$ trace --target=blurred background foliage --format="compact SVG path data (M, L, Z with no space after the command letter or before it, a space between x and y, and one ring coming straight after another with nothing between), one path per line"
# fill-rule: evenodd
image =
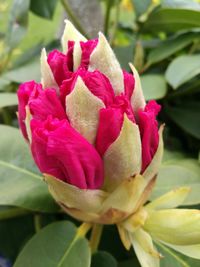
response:
M158 177L158 183L152 195L152 199L175 187L188 184L192 189L190 196L184 204L188 207L199 207L200 199L200 170L199 161L200 139L200 1L185 0L61 0L0 0L0 145L0 266L8 266L4 258L13 262L24 244L33 234L38 225L43 226L53 221L68 217L57 212L57 207L49 195L45 184L39 179L34 179L40 176L19 133L16 116L17 104L16 91L20 83L30 80L40 81L40 50L45 46L49 50L60 47L59 39L62 33L64 25L64 18L68 17L80 31L89 38L95 38L99 31L103 31L109 40L123 68L129 70L128 62L132 62L139 71L146 100L155 99L162 105L162 110L159 116L159 121L166 124L164 136L165 146L165 153L163 161ZM133 252L125 252L118 238L114 227L106 227L100 248L109 251L116 259L112 258L111 254L98 252L94 257L92 266L119 267L139 266ZM165 257L162 263L162 267L186 266L199 267L199 261L188 259L176 254L168 249L159 248Z

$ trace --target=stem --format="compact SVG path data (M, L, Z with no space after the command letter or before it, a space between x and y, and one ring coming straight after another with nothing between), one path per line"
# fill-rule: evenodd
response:
M37 233L41 230L42 226L41 220L42 218L43 217L39 214L35 214L34 216L34 220L35 232Z
M77 231L76 238L83 237L87 234L87 232L91 229L92 225L91 223L82 223L79 227Z
M92 230L90 241L90 244L92 253L96 252L97 249L101 238L103 227L103 225L98 224L94 224Z
M112 5L112 0L107 0L106 3L106 11L104 25L104 32L106 36L108 36L108 32L110 17L110 13Z
M10 209L2 210L0 212L0 220L3 220L12 218L21 216L29 214L30 212L26 210L19 208L8 208Z
M66 12L71 20L75 26L85 37L89 39L89 37L85 31L81 24L74 13L73 13L72 9L71 9L69 4L67 0L60 0L61 3Z
M117 0L117 4L116 9L115 19L113 27L113 32L111 38L110 37L110 41L111 47L114 43L115 38L117 31L119 18L120 16L120 2L121 1Z

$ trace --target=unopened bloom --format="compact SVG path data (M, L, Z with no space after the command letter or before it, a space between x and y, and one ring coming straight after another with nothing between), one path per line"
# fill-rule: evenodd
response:
M41 84L31 81L21 84L18 91L19 106L18 111L19 124L23 134L29 143L33 157L40 171L45 174L45 179L49 186L50 191L58 203L70 214L80 220L111 224L121 221L132 213L146 201L155 181L162 155L162 126L159 132L156 118L161 107L154 101L145 102L141 87L139 76L135 68L131 65L132 74L122 70L110 46L102 33L98 34L100 38L87 41L68 20L62 39L63 53L55 49L47 55L44 48L41 55Z

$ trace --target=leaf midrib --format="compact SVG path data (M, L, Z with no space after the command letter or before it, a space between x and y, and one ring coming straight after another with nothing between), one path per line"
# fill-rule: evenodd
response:
M14 170L28 175L38 179L42 180L42 177L36 174L34 174L34 173L23 168L17 166L11 163L10 163L0 160L0 165L2 165L3 166Z

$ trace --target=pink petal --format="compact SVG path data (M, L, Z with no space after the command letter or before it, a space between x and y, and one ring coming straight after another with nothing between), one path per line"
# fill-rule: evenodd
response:
M121 109L115 108L108 108L106 109L102 109L100 110L99 119L99 123L96 140L96 148L100 155L103 156L106 151L111 144L116 140L120 133L123 122L123 113Z
M20 85L18 90L17 92L19 105L18 106L18 117L19 125L21 129L23 135L28 141L28 138L25 123L26 114L26 110L25 109L27 105L31 94L34 90L38 90L42 88L41 84L38 84L33 81L28 81L30 82L26 82Z
M129 100L130 100L133 93L133 92L135 85L135 80L132 74L129 73L125 71L123 71L124 79L124 86L125 94Z
M131 121L135 123L135 121L133 111L130 103L125 95L121 94L121 95L115 97L114 100L113 104L109 107L105 109L101 109L100 111L99 118L99 123L96 140L96 146L97 150L102 157L106 151L111 144L116 140L120 133L123 122L124 114L126 113L128 117Z
M83 67L88 68L90 56L94 49L97 45L98 41L98 39L93 39L95 40L90 40L86 42L82 42L81 40L80 44L82 51L82 55L81 62L80 66Z
M67 55L65 55L59 51L58 50L54 50L49 53L48 56L47 60L49 65L51 69L55 79L58 85L60 86L63 80L67 79L71 74L70 72L73 71L73 52L74 42L70 42L72 41L68 42L69 49L67 53Z
M65 119L66 118L66 114L57 95L55 90L53 89L48 89L42 90L42 88L35 88L32 93L31 95L28 103L32 117L39 120L44 120L49 116L47 115L51 115L55 118L61 119Z
M71 127L67 121L65 120L60 121L49 117L45 122L40 122L33 120L31 121L32 139L32 143L31 147L33 156L41 172L50 174L66 182L76 186L82 189L93 189L100 188L103 183L103 164L99 155L92 145Z
M98 97L104 102L105 106L108 106L112 104L114 100L114 91L108 79L105 75L100 72L96 70L97 71L90 72L84 69L79 69L79 70L77 73L83 80L88 89L96 96Z
M140 110L139 111L138 113L139 117L139 125L142 143L142 173L150 163L157 149L159 140L158 129L158 124L156 120L156 117L159 112L161 108L154 100L148 102L148 103L145 107L144 111Z

